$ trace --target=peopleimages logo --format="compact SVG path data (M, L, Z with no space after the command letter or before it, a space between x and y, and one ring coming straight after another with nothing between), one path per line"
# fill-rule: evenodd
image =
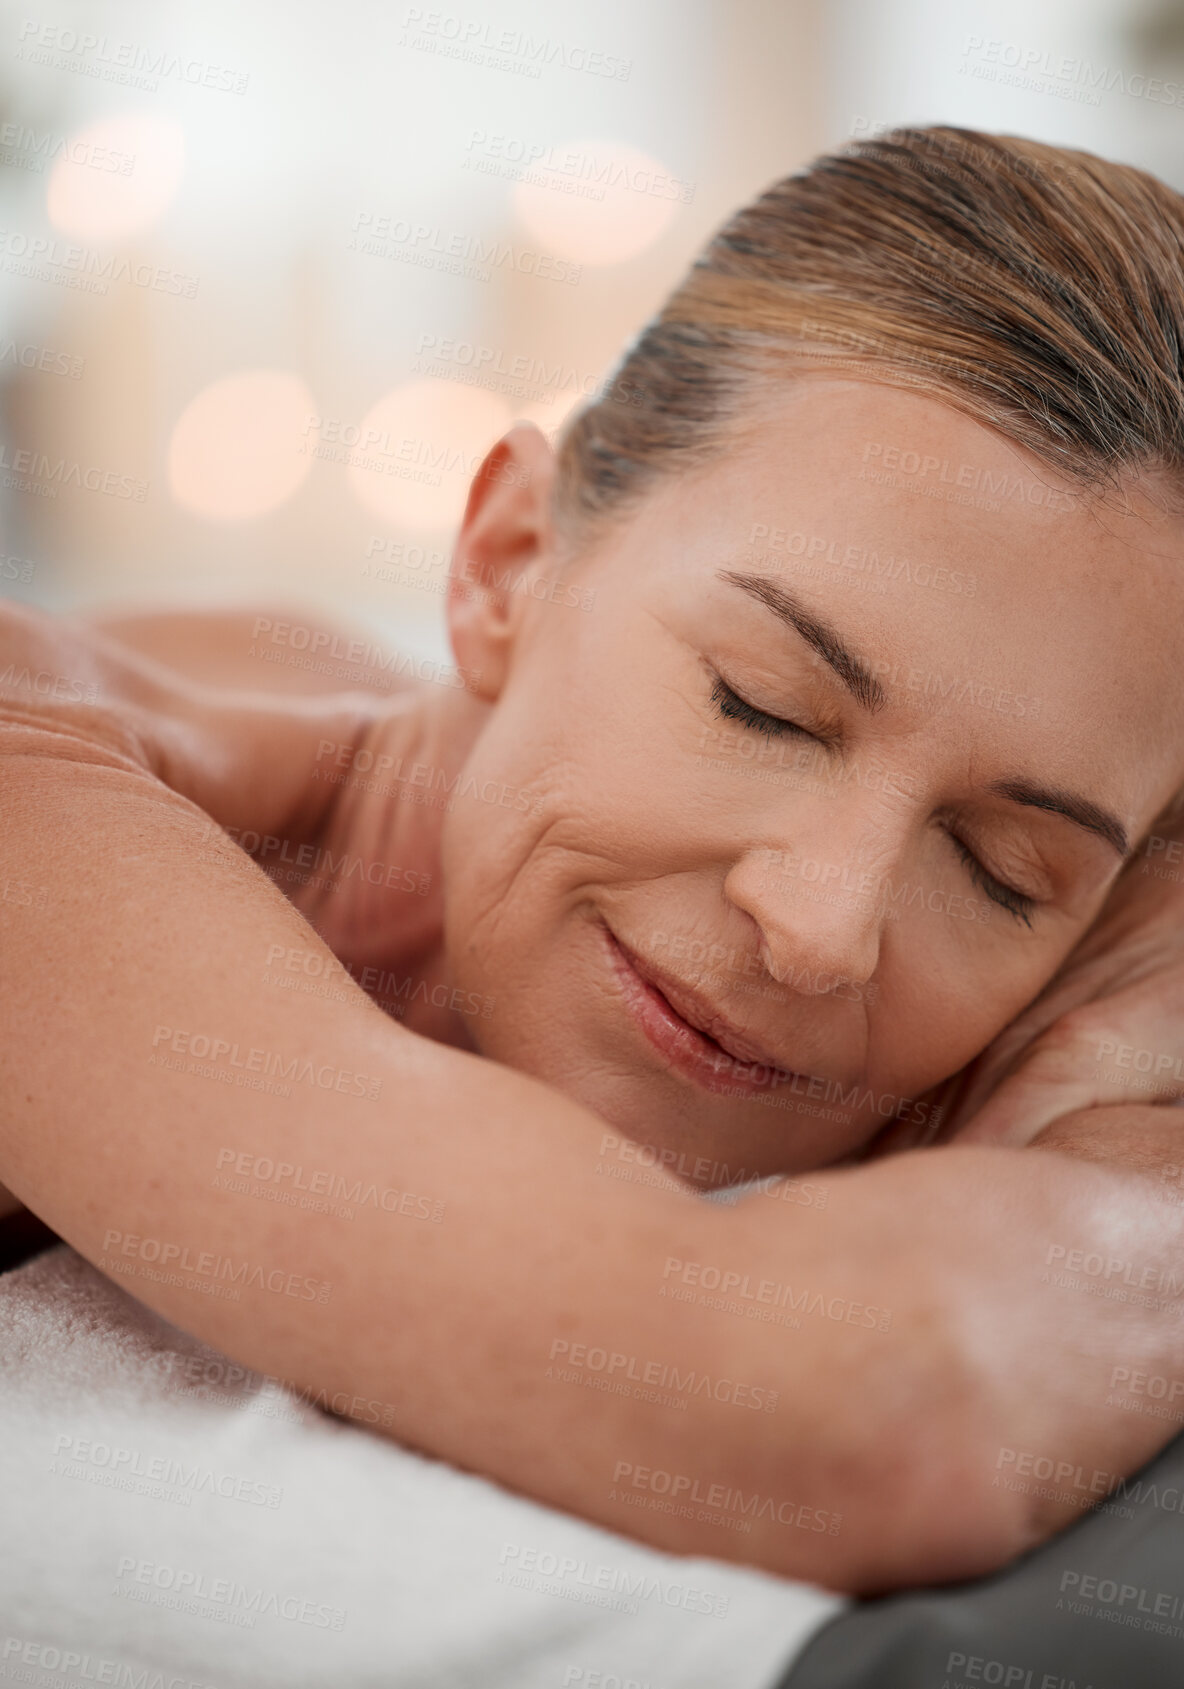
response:
M96 704L99 700L99 689L97 683L41 670L32 672L28 667L20 668L10 662L0 673L0 689L28 689L46 697L51 696L56 700Z
M24 448L15 448L0 442L0 469L12 476L25 478L27 491L34 483L42 485L50 496L55 496L59 487L71 487L141 503L147 499L150 485L147 480L113 470L52 457L46 453Z
M1066 1570L1062 1575L1060 1587L1063 1596L1071 1596L1083 1607L1086 1602L1148 1616L1176 1621L1184 1618L1184 1594L1155 1591L1074 1570ZM1072 1601L1071 1610L1078 1610Z
M696 1290L720 1293L718 1300L728 1305L727 1312L736 1309L758 1317L765 1307L782 1308L883 1332L890 1330L892 1315L891 1310L799 1286L766 1279L754 1280L751 1275L713 1265L667 1257L658 1294L684 1300L692 1299Z
M787 557L812 562L820 560L831 566L880 579L942 590L971 597L977 596L977 575L888 552L882 554L874 548L851 543L842 545L831 537L754 523L748 540L752 546L765 545L768 552L756 552L745 562L748 567L764 564L772 571L780 572Z
M129 281L134 285L187 298L195 298L200 284L200 277L120 256L109 250L91 249L53 237L0 228L0 255L8 261L5 267L22 274L41 275L46 279L100 293L106 293L107 284L113 281ZM43 263L48 268L43 272L35 268Z
M186 1244L108 1229L104 1234L101 1260L115 1270L121 1270L116 1255L168 1270L174 1276L188 1272L200 1280L228 1281L234 1290L234 1300L243 1287L261 1289L319 1303L328 1302L331 1288L330 1283L278 1268L268 1269L259 1264L192 1249Z
M779 1392L760 1386L753 1386L691 1370L683 1372L675 1365L638 1357L556 1337L551 1343L548 1360L564 1362L565 1368L672 1391L679 1396L708 1396L717 1401L765 1412L775 1411Z
M871 441L865 445L862 461L889 476L899 475L906 480L932 484L985 494L989 499L1041 506L1056 511L1068 511L1078 508L1079 500L1075 494L1052 488L1042 481L972 464L952 464L950 460L885 442Z
M571 285L579 285L583 266L567 259L530 248L518 247L500 237L472 234L393 215L361 211L356 214L348 248L368 255L394 258L423 267L464 274L471 279L490 281L494 270L508 271Z
M1031 1478L1058 1486L1062 1500L1080 1496L1086 1505L1093 1506L1095 1498L1102 1497L1184 1515L1184 1486L1160 1483L1143 1477L1129 1478L1102 1470L1085 1468L1067 1459L1013 1448L1001 1448L998 1453L992 1487L1028 1489L1033 1487L1016 1483L1010 1477ZM1009 1476L1000 1479L1000 1472L1006 1472Z
M203 1680L136 1667L117 1659L84 1653L31 1639L9 1635L4 1641L0 1653L0 1677L5 1682L45 1683L51 1680L43 1676L35 1680L30 1670L18 1674L15 1667L38 1668L42 1673L73 1674L66 1681L72 1685L79 1679L87 1683L115 1686L119 1689L216 1689Z
M548 36L536 37L527 31L453 13L413 6L406 8L402 20L403 36L399 44L422 50L437 50L448 56L471 62L510 66L529 76L538 77L542 69L554 66L614 80L629 80L633 61L585 45Z
M716 1513L742 1516L744 1520L763 1519L818 1533L838 1535L843 1515L754 1492L750 1494L728 1485L702 1480L697 1476L641 1466L622 1460L615 1463L612 1483L668 1499L679 1508L681 1516L688 1517L690 1508L697 1505Z
M134 1477L176 1489L188 1498L197 1493L205 1493L271 1509L279 1509L284 1493L282 1488L240 1475L215 1470L197 1463L193 1465L165 1456L146 1457L138 1450L61 1432L55 1439L53 1471L69 1476L78 1476L70 1467L96 1468L126 1480ZM128 1488L124 1481L116 1487Z
M1003 85L1023 87L1096 106L1101 104L1101 94L1116 92L1128 97L1143 98L1159 104L1184 106L1184 85L1119 66L1053 53L1041 47L968 35L963 46L959 73L978 75Z
M305 1167L301 1162L291 1162L223 1146L217 1153L216 1168L233 1170L220 1188L233 1188L229 1180L254 1181L262 1185L290 1186L292 1191L344 1203L350 1208L367 1205L391 1214L441 1222L446 1204L417 1193L385 1185L361 1176L350 1177L321 1168Z
M335 887L350 880L426 896L430 889L431 877L429 873L352 855L345 851L337 858L325 847L232 827L220 827L216 822L207 822L201 840L202 844L229 839L256 860L272 878L300 879L302 883L310 883L313 876L322 876L326 887ZM286 875L281 871L288 864Z
M1057 1674L1045 1672L1038 1675L1035 1669L982 1656L971 1656L959 1651L952 1651L946 1660L945 1673L960 1673L963 1682L999 1686L1003 1689L1094 1689L1091 1684L1076 1685L1074 1681ZM947 1682L945 1689L961 1689L960 1685Z
M32 63L49 64L94 76L99 79L132 85L153 93L163 78L179 85L243 94L248 86L248 73L199 59L188 58L168 50L120 40L101 33L82 32L71 26L26 19L20 24L16 58Z
M343 1630L347 1616L345 1611L324 1603L245 1585L226 1577L209 1577L204 1573L125 1556L118 1561L116 1576L127 1584L113 1593L134 1598L136 1585L143 1587L145 1600L150 1589L183 1598L187 1610L199 1610L197 1603L228 1609L249 1617L250 1628L258 1616L273 1616L323 1629Z
M514 1543L505 1543L499 1552L499 1582L515 1582L508 1570L554 1580L560 1591L566 1580L588 1588L589 1593L603 1591L631 1599L652 1599L662 1605L708 1616L726 1617L729 1605L728 1596L715 1596L694 1586L672 1581L644 1570L636 1571L580 1559Z
M304 1082L315 1088L377 1100L381 1090L382 1079L326 1063L316 1064L308 1057L286 1056L276 1052L254 1047L245 1049L236 1042L204 1033L158 1025L153 1035L152 1046L154 1053L163 1043L171 1054L209 1061L216 1077L216 1064L226 1062L226 1071L234 1069L291 1082ZM170 1065L150 1058L151 1065Z
M1063 1274L1077 1274L1101 1281L1103 1285L1154 1291L1172 1301L1184 1295L1184 1273L1178 1274L1173 1268L1133 1262L1125 1258L1106 1256L1100 1253L1053 1243L1048 1245L1045 1265L1063 1269Z
M0 342L0 365L8 364L14 368L18 365L26 370L66 377L75 380L81 378L86 362L81 356L32 343L21 343L10 337Z

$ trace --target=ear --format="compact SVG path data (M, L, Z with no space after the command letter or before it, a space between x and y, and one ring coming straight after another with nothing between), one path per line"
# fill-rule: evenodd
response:
M447 607L450 637L457 665L478 675L477 696L493 702L504 685L510 653L530 597L520 587L525 575L542 570L554 553L551 505L556 465L555 454L545 435L533 423L519 422L490 450L473 480L450 568Z

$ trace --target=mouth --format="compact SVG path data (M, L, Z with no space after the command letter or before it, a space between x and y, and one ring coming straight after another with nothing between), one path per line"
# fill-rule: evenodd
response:
M732 1027L691 988L667 975L624 946L606 926L604 930L611 964L633 1018L649 1042L667 1062L708 1092L757 1095L791 1085L799 1093L808 1077L780 1067L739 1030Z

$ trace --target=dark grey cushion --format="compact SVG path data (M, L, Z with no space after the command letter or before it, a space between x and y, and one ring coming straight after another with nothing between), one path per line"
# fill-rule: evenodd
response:
M1184 1437L1179 1437L1141 1473L1121 1485L1093 1511L999 1574L967 1584L910 1592L856 1605L825 1626L780 1682L777 1689L982 1689L985 1684L1010 1689L1184 1689Z

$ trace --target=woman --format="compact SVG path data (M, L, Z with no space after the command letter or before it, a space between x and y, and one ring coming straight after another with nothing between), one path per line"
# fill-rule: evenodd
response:
M1105 907L1130 927L1138 893L1115 885L1184 785L1180 478L1184 460L1182 202L1140 172L1025 142L936 130L868 141L776 186L730 221L553 456L539 432L520 425L494 447L473 486L457 546L449 614L457 671L397 693L260 694L275 618L149 618L92 626L11 611L2 625L9 689L1 737L8 872L30 895L5 901L6 1077L0 1179L74 1247L167 1317L256 1368L373 1404L399 1439L645 1540L859 1591L988 1571L1073 1517L1081 1501L999 1478L1010 1450L1071 1463L1090 1502L1167 1440L1163 1424L1117 1407L1107 1388L1118 1360L1169 1373L1180 1353L1179 1209L1162 1172L1179 1158L1166 1069L1143 1094L1086 1069L1077 1096L1012 1130L1056 1155L1003 1146L986 1114L942 1148L863 1162L869 1146L943 1128L948 1084L1055 978L1062 1056L1082 1027L1114 1026L1155 959L1138 920L1098 958L1087 935ZM724 1207L693 1192L760 1175L764 1194ZM678 1408L658 1383L672 1374L713 1381ZM581 1391L599 1356L625 1390Z

